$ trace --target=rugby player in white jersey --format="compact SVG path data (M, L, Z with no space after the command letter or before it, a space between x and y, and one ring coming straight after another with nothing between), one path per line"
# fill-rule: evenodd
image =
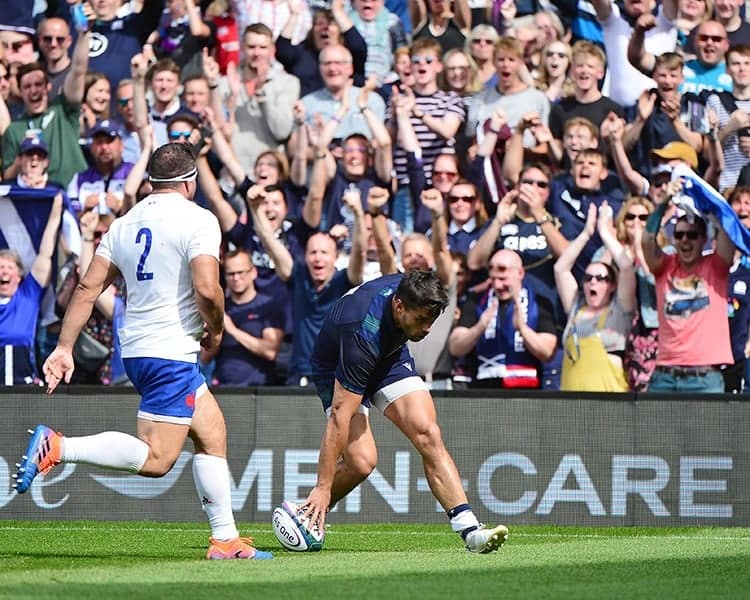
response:
M196 190L196 164L189 145L172 143L159 147L152 157L149 170L153 192L111 225L100 244L90 266L75 292L64 319L58 345L42 367L50 395L61 381L69 382L74 370L72 347L91 313L95 300L119 274L124 277L127 287L127 306L124 327L120 330L121 350L128 376L141 396L137 422L137 437L112 431L84 437L65 437L42 424L36 427L16 475L16 491L24 493L38 473L44 474L60 462L83 463L160 478L173 468L188 435L194 442L193 473L196 487L212 529L208 559L268 559L272 554L254 549L251 539L239 537L232 512L230 478L226 457L226 429L223 415L198 368L197 355L201 345L208 349L218 346L223 332L224 294L219 282L219 250L221 233L215 215L191 202Z

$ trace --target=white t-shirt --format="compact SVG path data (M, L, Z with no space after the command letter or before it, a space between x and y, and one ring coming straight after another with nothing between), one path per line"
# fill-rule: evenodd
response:
M630 64L627 57L628 44L633 34L633 29L621 15L619 7L613 2L610 16L601 23L608 64L603 89L604 94L625 108L636 104L639 96L644 90L654 88L655 84L653 80L643 74ZM677 28L663 16L663 8L659 6L655 27L646 32L644 43L645 51L657 56L665 52L673 52L676 46Z
M217 219L213 214L176 193L154 193L145 198L122 217L114 221L100 243L96 253L114 264L125 278L127 289L127 304L124 324L119 333L123 358L146 357L195 362L204 328L195 300L190 265L191 260L200 255L207 255L219 258L221 234Z

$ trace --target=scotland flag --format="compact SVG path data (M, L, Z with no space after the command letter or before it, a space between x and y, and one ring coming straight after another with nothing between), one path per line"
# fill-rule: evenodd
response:
M16 250L20 255L25 273L29 272L38 252L41 241L49 216L53 199L60 192L60 188L51 186L40 189L25 188L15 185L0 185L0 248L8 248Z
M675 204L687 210L702 215L713 215L718 221L720 226L735 245L743 254L750 255L750 231L744 226L723 196L688 167L684 165L677 165L672 172L672 180L683 179L682 197L675 201ZM687 200L689 206L685 206Z

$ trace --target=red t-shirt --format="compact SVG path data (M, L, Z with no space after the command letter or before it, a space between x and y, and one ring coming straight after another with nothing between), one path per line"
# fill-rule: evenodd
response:
M703 366L733 363L727 314L729 266L717 253L702 257L694 266L686 268L681 265L676 254L665 256L662 269L656 277L656 290L659 319L658 351L656 364L663 366Z

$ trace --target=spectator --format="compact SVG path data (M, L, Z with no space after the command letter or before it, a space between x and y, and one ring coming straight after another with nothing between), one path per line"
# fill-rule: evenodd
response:
M598 150L584 149L579 152L574 162L571 175L565 174L552 180L547 210L561 221L560 233L569 240L579 237L585 227L587 211L592 204L599 208L605 200L614 213L620 210L624 197L620 188L619 179L609 173L605 155ZM590 263L595 252L601 245L601 241L592 228L590 236L584 242L584 247L576 252L573 269L576 279L580 281L586 266Z
M551 104L555 104L564 98L574 94L574 86L569 74L571 61L571 47L564 41L553 41L543 48L541 59L541 63L537 69L536 88L544 92Z
M690 92L698 95L704 90L731 91L731 78L726 74L724 62L725 55L729 47L725 30L722 24L716 21L705 21L697 27L695 36L696 44L696 58L687 61L684 65L684 80L679 91L683 93ZM628 47L628 60L639 70L650 77L655 67L655 56L644 49L644 34L652 25L652 21L645 15L638 20Z
M466 42L466 37L465 33L471 25L471 18L469 6L466 0L427 0L423 2L417 2L414 7L416 27L413 36L414 40L422 38L430 38L435 40L440 44L442 53L446 53L450 50L463 48Z
M635 105L642 90L653 87L654 82L628 62L627 50L630 39L633 35L633 24L637 19L638 25L645 33L644 45L647 51L656 56L675 50L677 31L671 19L664 15L666 3L659 4L655 17L652 13L654 3L640 0L627 0L621 5L610 0L594 0L593 4L597 18L602 28L608 67L603 88L609 90L609 97L616 103L627 109Z
M723 25L727 33L729 46L734 46L740 44L746 44L750 42L750 24L743 18L742 11L744 4L744 0L714 0L714 18Z
M320 73L324 83L323 88L305 95L301 98L309 124L319 114L323 122L336 121L337 126L332 136L336 140L341 140L357 132L369 138L372 134L363 114L354 108L360 91L359 87L352 85L351 80L353 74L352 55L346 47L339 45L331 45L323 48L320 52ZM378 94L369 94L367 101L367 108L382 122L385 115L385 104ZM346 103L349 109L344 115L338 114L340 107ZM294 131L290 144L295 146ZM348 102L343 99L346 94Z
M133 163L123 162L123 150L122 133L116 123L108 120L97 121L91 131L91 139L89 151L92 158L92 166L75 175L68 186L67 193L75 212L96 209L99 216L100 233L106 230L113 220L123 212L124 204L124 187L125 181L133 167Z
M494 52L494 61L498 77L497 86L487 87L477 94L469 112L466 129L467 135L476 135L480 144L485 132L485 124L490 118L495 110L499 108L504 111L507 125L512 129L518 125L526 114L535 113L542 125L547 125L550 114L550 103L542 92L526 84L522 78L522 74L525 70L523 45L516 39L509 37L501 37L496 44ZM524 146L529 149L536 144L531 132L527 132L524 139Z
M13 30L9 29L0 29L0 44L2 44L4 58L10 63L17 63L20 65L32 63L36 60L36 55L33 42L32 32L18 29Z
M486 87L491 87L497 85L497 73L494 58L494 54L495 46L500 37L497 30L490 25L481 24L473 27L466 41L465 48L477 64L480 83Z
M571 391L622 392L629 391L622 359L635 308L635 279L632 261L614 235L612 229L612 211L604 201L599 208L589 205L584 229L568 246L556 263L554 270L557 287L563 307L569 316L563 339L565 354L563 362L561 390ZM582 250L592 237L596 229L619 270L619 274L611 264L604 262L589 262L584 272L582 294L571 269Z
M202 74L202 66L201 61L203 48L210 48L213 44L215 29L214 23L202 19L200 10L196 5L195 0L170 0L167 4L167 9L163 12L157 29L151 32L142 48L147 59L171 58L179 67L182 80L194 75Z
M454 92L444 92L438 88L437 77L444 67L440 61L441 48L435 40L428 38L420 38L411 45L410 54L415 81L413 90L406 88L403 92L410 100L411 113L408 120L415 134L420 150L420 160L427 181L430 182L432 170L435 159L445 148L453 145L453 140L465 119L465 113L461 97ZM399 122L395 104L397 103L402 92L394 91L388 106L388 117L391 136L394 141L394 160L398 189L393 201L392 217L406 233L414 230L414 200L410 196L407 172L407 151L400 141Z
M349 208L356 217L349 264L345 270L336 270L335 265L337 251L335 240L326 233L314 233L307 241L304 260L295 260L289 251L274 234L274 230L265 213L259 209L267 194L261 187L255 186L248 191L248 202L258 236L274 262L279 279L291 284L293 312L295 327L294 331L289 383L295 385L307 385L312 369L310 362L315 338L330 307L348 290L361 283L366 249L364 214L361 202L350 194L344 197L350 201Z
M215 38L215 59L219 65L221 75L226 75L229 64L240 65L240 51L239 32L237 22L230 8L229 0L214 0L205 8L204 17L212 22L216 31Z
M465 114L469 112L473 98L482 87L479 81L476 65L470 55L462 48L456 48L446 52L442 59L444 69L439 75L438 80L441 90L454 92L461 97ZM456 152L461 156L467 156L473 141L462 129L456 133L455 140Z
M119 0L98 0L93 3L86 2L82 4L88 16L92 34L90 40L90 69L107 74L112 88L116 87L119 81L130 76L130 61L135 55L139 54L148 35L157 28L163 5L162 1L135 3L132 9L121 16L119 12L122 5Z
M43 61L51 87L49 95L51 100L58 96L62 91L64 81L70 69L72 64L69 52L72 42L69 25L64 19L57 17L51 17L41 21L37 29L37 40L40 52L40 57Z
M537 296L524 282L524 271L520 256L512 250L501 249L494 253L489 262L490 289L479 302L467 301L461 312L461 318L449 337L450 354L459 358L475 350L478 360L478 366L472 387L489 388L539 388L541 381L541 364L552 359L557 345L557 333L551 302L542 295Z
M111 89L109 81L103 73L89 71L86 75L84 90L84 96L81 108L81 118L80 133L82 138L88 137L92 129L98 121L110 119L110 111Z
M732 92L715 92L708 97L706 106L717 114L719 123L718 139L721 144L723 159L723 167L719 179L719 190L723 191L736 185L742 167L750 162L750 90L750 44L743 44L730 48L726 55L727 71L732 81Z
M730 338L734 363L722 371L726 393L750 393L750 338L748 334L750 323L750 258L737 249L729 275L729 296L728 309ZM737 186L728 194L728 202L745 227L750 226L750 187Z
M123 160L127 162L135 163L141 154L141 144L139 139L138 130L135 119L134 102L134 83L132 79L124 79L119 82L115 92L117 116L122 126L123 144Z
M696 101L694 95L680 95L679 89L683 79L683 60L678 53L664 53L656 58L653 77L656 82L656 89L645 90L640 94L636 108L636 118L625 131L622 138L624 146L630 153L631 159L637 170L647 177L650 176L651 162L649 158L651 150L661 148L671 142L681 141L691 145L698 152L704 143L701 135L703 114L702 102Z
M367 58L367 45L345 10L343 0L333 0L330 10L318 8L314 10L312 27L303 43L292 44L291 38L301 19L299 12L300 6L295 3L290 3L290 17L276 42L276 58L284 66L285 70L298 78L301 84L300 96L304 96L324 87L319 64L319 54L324 47L335 45L344 45L350 52L353 59L353 80L355 86L363 86L365 79L365 62Z
M17 151L29 128L41 132L50 150L49 178L59 183L70 181L75 173L87 167L78 143L79 114L84 90L84 82L88 64L88 48L90 33L81 32L76 42L71 70L66 77L61 95L50 102L46 72L40 62L20 66L16 77L25 108L24 115L11 123L2 138L2 154L5 179L14 178L18 172Z
M306 37L312 26L312 18L309 3L305 0L271 0L260 2L256 0L231 0L232 9L237 21L239 31L243 31L250 25L259 23L264 24L272 30L274 41L278 38L294 9L301 17L291 37L292 44L300 44ZM292 8L291 3L295 3L295 9Z
M137 84L137 91L135 98L136 121L140 121L139 108L143 106L143 102L138 100L140 92L143 88L144 83L147 83L152 102L148 111L148 117L153 127L156 145L158 147L168 143L166 123L169 118L183 109L179 96L180 86L180 70L176 63L168 58L157 60L148 70L144 79L141 74L143 67L139 66L146 60L144 56L140 55L132 60L136 61L138 73L132 75Z
M735 246L723 230L717 226L715 252L704 256L702 252L707 240L707 225L705 220L692 214L679 217L673 232L676 254L665 254L657 243L656 237L661 228L668 201L664 199L656 204L656 209L648 219L642 243L644 256L648 266L655 277L659 325L658 348L655 370L649 383L649 392L686 392L719 393L724 392L724 381L717 365L733 364L727 313L729 270L734 260Z
M365 65L365 78L375 77L381 85L390 85L398 78L393 69L395 49L407 45L407 40L403 25L397 16L386 8L384 0L353 0L352 5L353 10L350 15L352 21L367 45L367 59Z
M273 66L275 49L271 30L263 24L253 24L245 30L242 40L242 68L239 75L240 83L223 82L238 89L235 112L235 123L231 139L233 148L241 166L245 172L250 172L259 154L267 150L283 150L283 145L292 132L293 122L292 108L299 97L300 84L297 78ZM226 85L213 94L214 115L219 115L230 91ZM219 72L214 72L209 78L209 88L214 89L218 82L213 79Z
M58 194L53 202L37 254L27 276L24 276L23 265L19 256L14 250L0 250L0 350L4 358L0 362L0 376L5 385L40 383L36 368L34 342L41 301L45 288L49 285L53 269L53 258L62 211L62 195Z
M275 299L258 293L254 285L256 270L246 249L237 249L227 253L223 259L224 274L229 292L225 303L224 334L220 345L214 353L216 364L214 375L218 385L231 386L269 385L274 384L274 363L284 335L285 316L282 308ZM205 363L213 356L202 350L201 361Z
M572 48L571 78L574 84L574 95L563 99L553 106L549 118L549 125L552 135L558 144L561 139L565 122L574 117L583 117L592 122L595 126L600 127L610 113L614 113L621 119L624 115L623 107L602 94L599 88L599 82L603 79L606 57L601 49L590 42L578 41Z

